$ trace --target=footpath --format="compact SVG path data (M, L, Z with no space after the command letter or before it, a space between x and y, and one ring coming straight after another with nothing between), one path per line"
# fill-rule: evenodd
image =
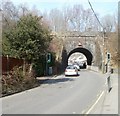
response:
M56 78L58 75L56 75L52 76L54 75L50 76L38 77L36 79L42 82L52 79Z
M108 89L108 82L106 78L106 83L104 93L99 101L95 106L93 109L90 113L91 114L119 114L118 109L118 81L119 75L117 74L111 74L110 79L111 83L110 87L111 85L111 89Z

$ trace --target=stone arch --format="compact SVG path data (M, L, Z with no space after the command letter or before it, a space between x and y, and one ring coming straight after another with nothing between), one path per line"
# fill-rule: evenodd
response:
M84 48L76 48L71 51L70 52L68 55L67 59L67 61L71 54L72 54L76 52L78 52L82 53L86 56L87 60L87 64L90 65L92 64L93 56L92 54L88 49Z

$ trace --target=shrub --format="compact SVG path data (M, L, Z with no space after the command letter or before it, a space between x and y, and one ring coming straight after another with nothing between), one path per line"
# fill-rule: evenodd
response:
M26 69L25 76L23 72L23 67L15 67L11 72L10 70L9 74L5 75L2 76L2 96L8 95L11 94L18 92L19 92L32 88L36 86L38 86L38 84L34 76L34 74L32 71L30 74L27 68L30 66L27 67L26 65Z

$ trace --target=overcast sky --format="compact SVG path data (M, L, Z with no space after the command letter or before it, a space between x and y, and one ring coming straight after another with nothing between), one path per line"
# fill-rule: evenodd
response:
M46 9L46 11L50 11L50 10L55 8L62 9L64 5L65 6L73 6L75 4L79 4L83 5L83 6L85 9L90 8L88 1L88 0L11 0L15 5L22 4L20 3L25 4L30 7L30 8L35 7L42 12L44 12ZM95 12L97 12L100 16L108 14L115 14L113 13L117 12L118 6L118 1L120 0L89 0L90 1Z

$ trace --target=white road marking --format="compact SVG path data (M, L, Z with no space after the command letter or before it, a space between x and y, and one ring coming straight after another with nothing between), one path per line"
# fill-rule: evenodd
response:
M88 110L86 114L89 114L98 102L100 100L104 93L104 90L100 95L99 97L89 110Z

